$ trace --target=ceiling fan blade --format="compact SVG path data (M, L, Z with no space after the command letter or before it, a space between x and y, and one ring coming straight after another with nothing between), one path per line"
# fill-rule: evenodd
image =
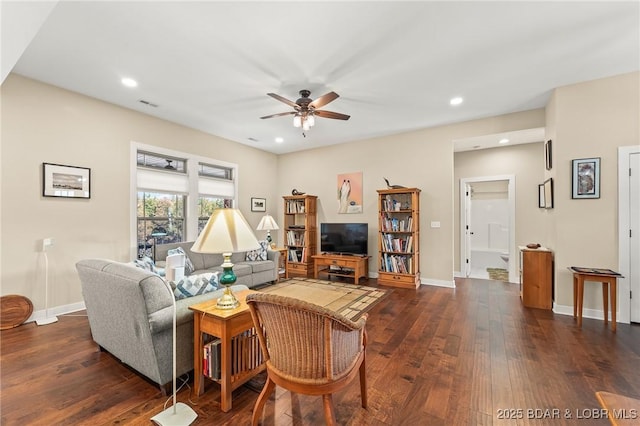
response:
M275 114L270 115L261 117L259 118L263 119L271 118L275 117L288 115L292 115L298 113L295 111L290 111L292 112L287 112Z
M334 100L340 96L336 93L332 91L318 98L311 102L308 106L312 108L318 109Z
M338 119L343 120L347 120L351 117L348 115L330 111L320 110L314 110L314 115L325 118Z
M273 98L282 102L294 108L299 108L299 107L296 103L285 98L277 94L273 93L267 93L267 95L273 97Z

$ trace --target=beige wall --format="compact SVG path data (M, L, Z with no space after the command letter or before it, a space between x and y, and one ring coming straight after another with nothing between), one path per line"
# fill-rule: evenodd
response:
M12 74L2 83L1 175L2 223L1 294L23 294L33 301L34 310L44 309L44 259L38 248L43 238L52 237L56 242L48 251L49 266L50 306L67 305L83 301L74 262L86 257L101 257L124 261L130 260L130 162L129 157L131 140L239 164L239 206L251 224L256 225L263 213L250 213L250 197L265 197L270 214L276 214L276 207L271 202L280 195L275 185L277 156L133 111ZM91 168L91 200L41 197L42 165L43 161Z
M553 234L551 247L555 252L556 304L572 306L572 278L567 266L588 266L618 269L617 148L621 146L637 145L640 140L640 73L637 72L559 88L554 91L551 107L547 112L550 134L553 138L554 166L548 175L554 177L555 193L555 207L551 214L549 228ZM599 199L571 199L571 161L575 159L601 157L601 182ZM587 285L585 289L584 309L602 310L601 289L596 285Z
M556 303L571 305L571 282L566 267L575 264L617 268L617 198L616 193L617 147L637 144L639 139L638 73L620 76L556 89L546 110L528 111L318 149L278 156L11 74L1 87L2 107L0 196L1 242L1 294L20 293L32 299L36 311L44 307L42 255L38 251L42 238L53 237L56 244L49 250L51 295L50 307L71 304L82 300L74 263L84 257L102 257L128 261L130 255L129 148L131 140L240 164L239 206L253 225L257 224L262 214L249 212L250 196L267 198L267 210L281 222L283 210L281 196L295 189L320 196L319 221L369 222L370 230L369 252L375 257L370 269L375 270L377 217L376 189L384 188L383 176L397 184L421 187L421 267L423 282L446 283L453 281L457 222L455 208L457 186L451 140L543 126L554 143L553 170L544 171L541 145L511 147L513 158L529 155L537 157L534 164L526 164L527 171L517 171L518 196L535 204L537 183L552 175L555 181L555 208L551 210L526 209L517 215L529 219L535 228L518 225L516 231L518 243L541 240L556 252ZM92 198L88 200L53 199L41 197L41 170L43 161L80 166L92 169ZM598 200L570 200L570 159L601 156L602 160L602 197ZM352 215L337 214L337 173L363 171L364 189L364 213ZM584 305L598 308L601 300L596 288L588 290ZM441 228L429 228L430 221L441 221ZM538 148L539 154L518 151ZM277 242L281 243L283 233L279 230Z
M544 126L544 110L534 110L390 136L279 156L278 182L281 193L288 194L293 188L318 196L320 200L319 222L369 222L369 253L372 257L370 270L377 271L377 189L385 188L384 176L392 183L421 188L420 242L421 246L421 275L423 283L445 284L453 282L454 259L457 255L454 251L454 196L455 192L453 150L452 140L468 137ZM364 214L337 214L337 173L363 171ZM441 228L430 228L431 221L440 221ZM283 212L280 205L280 217ZM282 231L279 236L281 242Z
M454 248L455 252L454 263L455 271L460 271L460 220L459 187L460 179L506 175L515 175L516 222L515 227L515 238L516 246L534 242L544 245L544 216L547 211L538 208L538 184L542 183L545 169L544 156L544 146L542 142L533 143L481 150L459 152L454 154L454 236Z

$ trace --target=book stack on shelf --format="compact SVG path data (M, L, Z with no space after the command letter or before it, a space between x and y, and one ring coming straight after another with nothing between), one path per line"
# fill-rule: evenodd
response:
M220 380L220 360L221 340L217 338L212 338L209 342L205 343L203 350L204 351L203 362L203 376L216 380Z

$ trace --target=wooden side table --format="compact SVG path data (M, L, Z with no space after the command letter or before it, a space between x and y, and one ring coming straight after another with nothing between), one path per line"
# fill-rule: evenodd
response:
M640 422L640 400L625 396L602 391L596 392L596 396L602 406L606 411L611 424L614 426L633 425L638 425Z
M233 292L240 303L239 307L229 310L222 310L217 308L215 299L197 304L189 307L194 313L194 390L197 397L204 391L203 370L203 361L204 333L220 338L221 342L220 376L219 380L212 379L221 385L221 411L228 412L232 407L232 391L265 369L260 346L256 335L252 334L247 342L245 332L254 328L253 320L246 302L246 296L256 291L248 290ZM232 360L232 346L234 351Z
M605 326L608 322L609 298L611 301L612 331L616 332L617 288L617 278L623 277L618 273L609 269L578 267L567 267L573 274L573 301L574 307L573 316L577 319L578 327L582 325L583 298L584 292L584 282L586 281L602 283L603 310Z

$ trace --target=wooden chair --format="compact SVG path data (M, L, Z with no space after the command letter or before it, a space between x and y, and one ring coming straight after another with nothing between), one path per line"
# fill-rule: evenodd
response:
M322 395L325 418L327 425L337 425L332 399L332 394L348 385L359 372L362 407L367 408L366 375L365 359L366 337L365 327L367 314L354 321L322 307L293 298L263 293L255 293L247 296L246 300L252 316L266 363L267 377L265 385L256 402L252 418L252 425L257 426L266 402L276 385L295 393L310 395Z

